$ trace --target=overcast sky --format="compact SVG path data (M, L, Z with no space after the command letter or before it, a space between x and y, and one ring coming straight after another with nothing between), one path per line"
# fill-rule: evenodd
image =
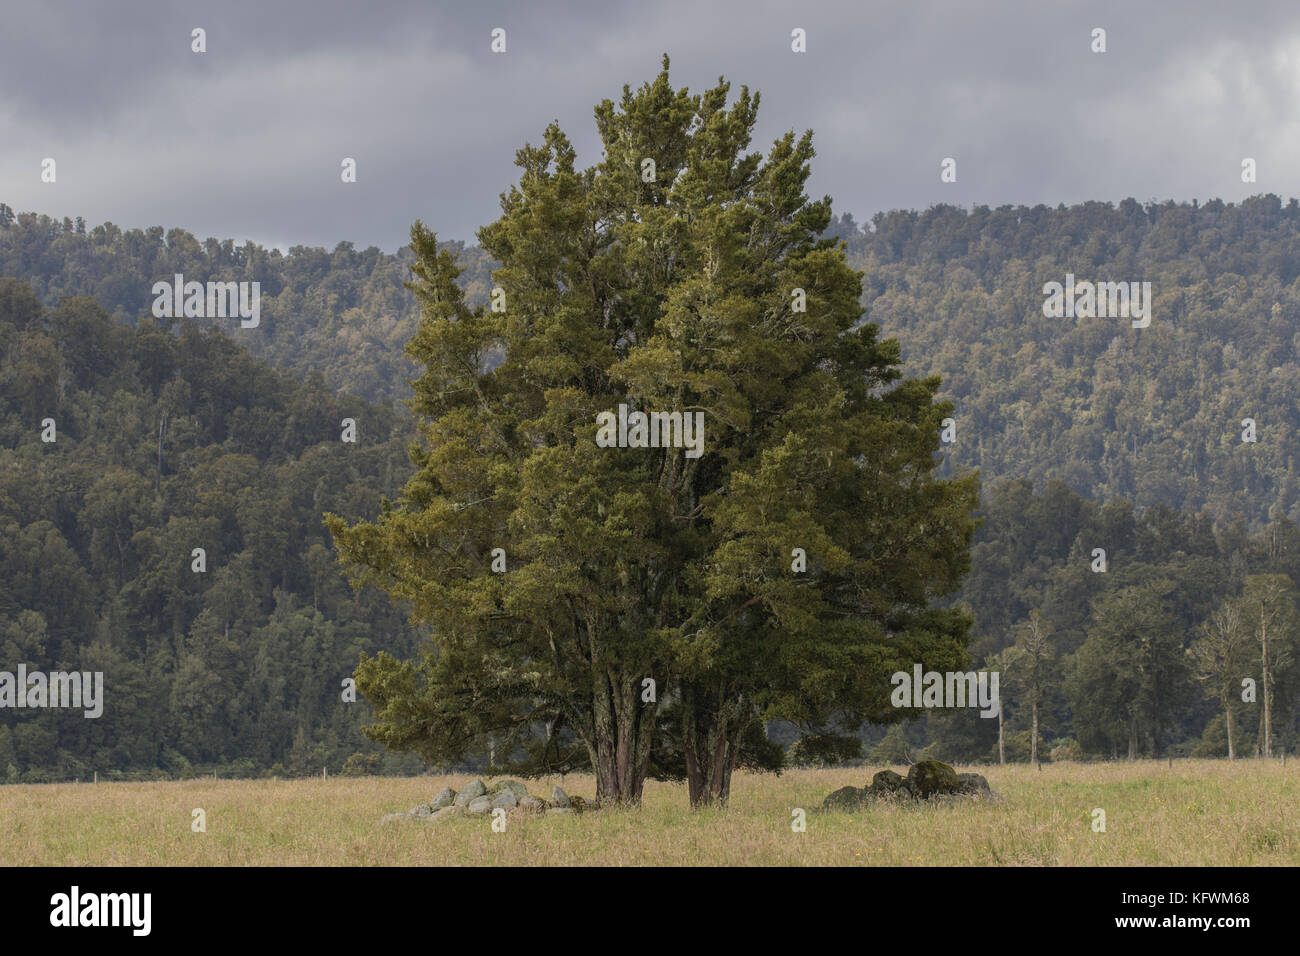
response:
M785 0L654 0L556 3L214 0L208 2L124 3L6 0L0 27L0 200L15 208L134 227L181 226L200 236L331 247L342 239L393 251L407 240L411 222L420 217L443 238L473 241L476 228L497 216L499 194L515 181L514 152L557 118L587 166L599 160L592 106L653 78L666 51L674 84L700 91L720 76L763 93L754 150L789 129L812 128L817 151L809 192L864 221L879 211L935 204L1072 203L1086 200L1239 198L1263 192L1300 196L1300 2L1139 2ZM342 157L357 159L358 183L340 183ZM957 159L957 183L940 183L940 161ZM1258 183L1241 182L1242 158L1258 161ZM490 52L492 28L506 29L507 53ZM207 53L191 53L192 28L207 32ZM44 157L57 161L57 183L39 180ZM791 30L807 32L807 53L791 52ZM1095 27L1106 29L1107 53L1090 51Z

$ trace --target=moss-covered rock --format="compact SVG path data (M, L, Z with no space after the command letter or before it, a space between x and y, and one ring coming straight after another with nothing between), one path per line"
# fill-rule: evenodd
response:
M980 774L972 773L958 773L959 787L961 792L974 795L982 795L991 792L987 779Z
M856 810L861 806L867 794L866 790L851 786L846 786L828 795L822 806L822 810Z
M875 794L880 795L894 793L904 788L905 778L891 770L881 770L874 775L869 789Z
M957 793L961 791L961 782L954 768L947 764L936 760L923 760L911 765L907 779L908 787L921 799L927 799L936 795Z

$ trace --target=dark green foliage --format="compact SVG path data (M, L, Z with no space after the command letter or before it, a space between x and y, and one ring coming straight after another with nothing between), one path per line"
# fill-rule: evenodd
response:
M798 739L791 747L787 756L788 762L797 766L835 765L859 758L862 753L862 742L860 737L854 735L834 734L808 734Z
M1188 751L1200 745L1227 754L1222 715L1225 698L1233 705L1239 755L1250 755L1261 736L1262 702L1241 703L1241 677L1251 676L1262 686L1261 647L1249 633L1237 641L1229 667L1221 669L1212 695L1194 679L1198 650L1212 617L1231 605L1244 612L1243 596L1253 575L1280 574L1282 583L1296 581L1300 528L1281 517L1252 535L1237 521L1215 529L1205 515L1180 515L1158 504L1142 513L1121 499L1100 507L1059 483L1049 482L1037 494L1026 479L996 485L987 491L973 550L973 569L959 596L975 617L974 660L979 665L1005 669L1002 682L1007 760L1025 760L1030 755L1030 701L1039 693L1025 655L1012 647L1038 610L1051 647L1040 699L1040 739L1070 738L1080 754L1111 758ZM997 722L968 709L927 713L921 737L930 742L925 752L960 761L997 761ZM1300 674L1285 662L1300 650L1300 633L1282 617L1271 663L1273 744L1293 752L1300 744ZM1093 573L1091 552L1096 546L1107 549L1107 572Z
M396 489L411 470L404 453L410 438L405 416L270 369L224 335L181 321L166 329L145 318L133 328L116 323L95 301L71 297L47 312L24 282L0 278L0 669L104 671L104 716L87 720L80 711L0 711L0 777L34 780L152 771L188 775L198 766L230 772L338 770L350 754L379 752L359 731L370 715L366 702L342 703L342 684L362 652L376 647L412 647L416 636L388 600L371 592L354 596L337 572L320 514L328 508L360 518L374 515L379 497ZM361 443L345 446L339 439L344 416L360 422ZM207 573L191 571L193 548L206 549ZM41 442L42 419L55 420L57 441Z
M725 802L736 766L780 766L761 732L764 719L783 719L819 733L845 733L866 719L899 719L888 703L888 674L917 660L934 667L964 663L969 617L937 603L956 589L966 568L978 487L973 475L937 480L940 423L951 408L935 399L939 380L904 378L895 344L859 322L861 282L833 240L818 238L830 221L830 203L803 194L813 154L811 134L785 133L764 154L747 152L759 101L744 87L728 105L728 83L697 94L671 87L666 64L655 80L595 108L605 158L593 169L577 169L574 147L555 124L517 154L520 182L502 194L502 216L479 232L505 296L503 312L468 306L455 259L420 222L412 230L414 289L425 314L408 351L422 366L413 407L422 420L417 473L377 523L329 520L341 553L365 580L412 604L434 627L434 642L418 665L387 656L364 660L357 677L376 709L375 739L447 761L492 747L509 755L535 746L540 727L563 728L587 748L602 802L636 802L648 772L687 776L692 805ZM612 450L596 445L596 416L622 403L642 410L699 412L708 427L704 455L689 458L676 448ZM496 547L508 556L506 574L489 567ZM791 569L793 548L806 551L807 568ZM647 678L658 680L658 699L641 696ZM655 160L655 176L643 179L643 159Z

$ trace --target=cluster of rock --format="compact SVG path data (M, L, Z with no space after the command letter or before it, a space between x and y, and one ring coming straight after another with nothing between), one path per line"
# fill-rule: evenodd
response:
M392 813L384 817L381 822L386 823L402 820L416 819L430 822L460 816L488 816L496 809L529 814L569 814L597 809L597 805L578 796L570 797L558 786L553 786L550 801L530 794L523 782L508 779L495 782L489 787L480 779L476 779L459 792L445 786L429 803L420 805L405 813Z
M888 769L875 773L870 785L862 788L847 786L833 792L827 797L822 806L822 810L855 810L870 802L881 800L904 802L961 797L1000 799L990 788L988 782L982 775L974 773L958 773L948 764L935 760L923 760L911 765L906 778Z

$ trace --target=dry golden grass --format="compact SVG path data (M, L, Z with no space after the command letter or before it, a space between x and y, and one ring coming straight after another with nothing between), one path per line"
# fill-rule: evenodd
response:
M650 782L641 810L539 818L510 816L505 833L492 833L489 818L463 818L431 824L413 821L381 826L380 817L428 801L443 785L462 786L469 776L280 781L194 781L166 783L0 786L0 865L901 865L1300 865L1300 764L1245 760L1093 764L962 768L984 773L1004 801L872 807L857 813L812 813L834 788L866 784L875 768L790 771L781 776L741 775L735 780L730 808L692 813L687 809L684 785ZM562 782L569 793L593 798L594 780L572 775ZM791 832L792 809L807 809L807 832ZM206 810L206 833L191 832L193 808ZM1106 833L1092 832L1092 809L1106 811ZM533 793L549 795L549 781L530 781Z

